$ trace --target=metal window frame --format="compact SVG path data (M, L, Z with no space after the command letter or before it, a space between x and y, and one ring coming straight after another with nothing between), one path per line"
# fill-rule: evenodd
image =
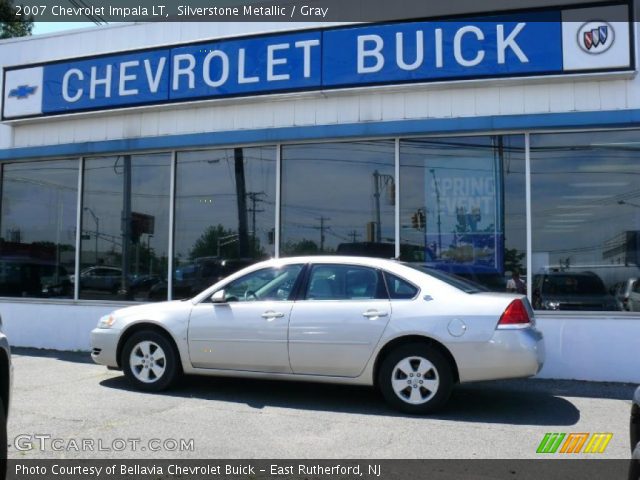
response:
M172 274L174 262L175 236L175 206L177 159L178 154L185 152L268 146L276 146L276 193L274 248L274 257L280 258L282 181L282 150L283 146L328 143L349 143L367 141L393 141L395 145L394 160L396 188L395 195L395 254L399 257L401 244L400 227L400 142L407 139L424 138L480 137L490 135L523 135L525 143L525 181L527 280L527 294L530 301L533 281L532 268L532 243L531 154L531 135L623 131L639 131L638 125L619 128L605 128L531 129L524 130L512 129L489 131L455 132L440 133L434 132L389 137L375 136L344 138L332 138L305 140L296 140L274 143L270 142L244 143L232 146L226 145L175 149L151 149L132 152L117 151L95 155L85 155L78 157L56 156L15 161L9 160L0 161L0 193L1 191L5 164L57 160L79 160L76 223L75 254L74 263L75 273L74 294L73 299L47 299L8 297L1 297L7 301L25 303L107 305L124 305L139 304L139 302L116 300L80 300L79 295L80 252L81 238L84 179L84 169L87 158L96 158L129 154L137 155L167 153L171 155L168 261L168 290L167 299L172 299ZM623 318L634 316L634 312L607 312ZM580 312L580 316L601 317L601 312ZM563 312L570 316L573 312ZM546 312L536 312L542 314Z

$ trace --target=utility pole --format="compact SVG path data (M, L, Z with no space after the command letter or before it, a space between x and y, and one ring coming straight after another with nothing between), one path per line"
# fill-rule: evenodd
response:
M266 192L260 191L262 192L247 192L246 194L252 204L251 208L246 209L252 214L252 231L253 247L254 255L256 252L257 243L256 226L256 213L260 213L266 211L263 209L257 209L256 206L259 203L265 202L259 197L266 196Z
M354 231L349 232L349 234L348 234L351 238L352 239L352 243L356 243L357 239L360 235L356 230L352 230Z
M323 252L324 250L325 232L328 228L325 224L326 221L330 220L330 218L322 216L316 219L320 222L320 227L313 227L320 231L320 251Z
M373 173L374 190L375 216L375 235L374 242L382 242L381 213L381 209L380 198L382 189L386 189L389 191L393 192L395 187L395 180L392 175L382 174L377 169Z
M243 148L234 148L234 162L235 180L238 216L238 258L245 258L249 257L248 252L247 204L246 200L247 198L244 163Z
M381 217L380 194L380 187L379 182L380 174L377 169L373 172L374 188L375 211L376 233L374 241L380 242L381 236Z
M435 189L436 195L437 217L438 241L438 256L441 255L442 249L441 226L441 213L440 196L440 192L438 182L436 176L435 169L430 169L430 174L431 172L434 182Z
M124 294L126 299L131 299L129 288L129 277L131 268L131 260L130 256L132 239L132 200L131 196L132 190L132 163L131 155L126 155L122 157L124 162L124 176L123 199L122 232L122 269L121 290Z

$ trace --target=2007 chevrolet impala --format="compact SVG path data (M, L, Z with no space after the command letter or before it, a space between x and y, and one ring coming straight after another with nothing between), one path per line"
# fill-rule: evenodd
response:
M484 291L476 285L438 271L389 260L357 257L300 257L265 261L242 270L217 283L192 299L124 308L102 318L92 333L93 360L99 364L122 369L132 383L143 390L158 391L169 387L181 373L288 379L375 385L391 405L405 412L423 413L432 411L446 402L455 383L460 382L533 376L541 369L544 355L542 334L535 328L533 312L525 296Z

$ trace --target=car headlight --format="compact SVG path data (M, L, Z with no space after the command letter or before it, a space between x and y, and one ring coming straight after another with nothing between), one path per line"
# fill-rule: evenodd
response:
M543 302L543 305L546 310L559 310L560 304L559 302L555 301L547 301Z
M108 329L106 328L111 328L112 326L115 322L115 318L112 314L101 317L98 324L98 328L103 328Z

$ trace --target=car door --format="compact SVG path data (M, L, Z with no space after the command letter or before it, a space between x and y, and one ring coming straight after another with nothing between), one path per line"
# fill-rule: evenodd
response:
M190 360L194 367L214 369L239 370L280 373L291 373L287 347L288 323L293 302L290 297L303 265L298 264L284 266L280 268L264 268L245 275L223 286L225 303L214 303L209 299L194 306L191 313L188 332L188 340Z
M297 374L355 377L362 372L390 319L391 309L381 272L374 268L356 265L332 264L314 264L310 266L302 298L294 303L289 324L289 355L292 371Z

